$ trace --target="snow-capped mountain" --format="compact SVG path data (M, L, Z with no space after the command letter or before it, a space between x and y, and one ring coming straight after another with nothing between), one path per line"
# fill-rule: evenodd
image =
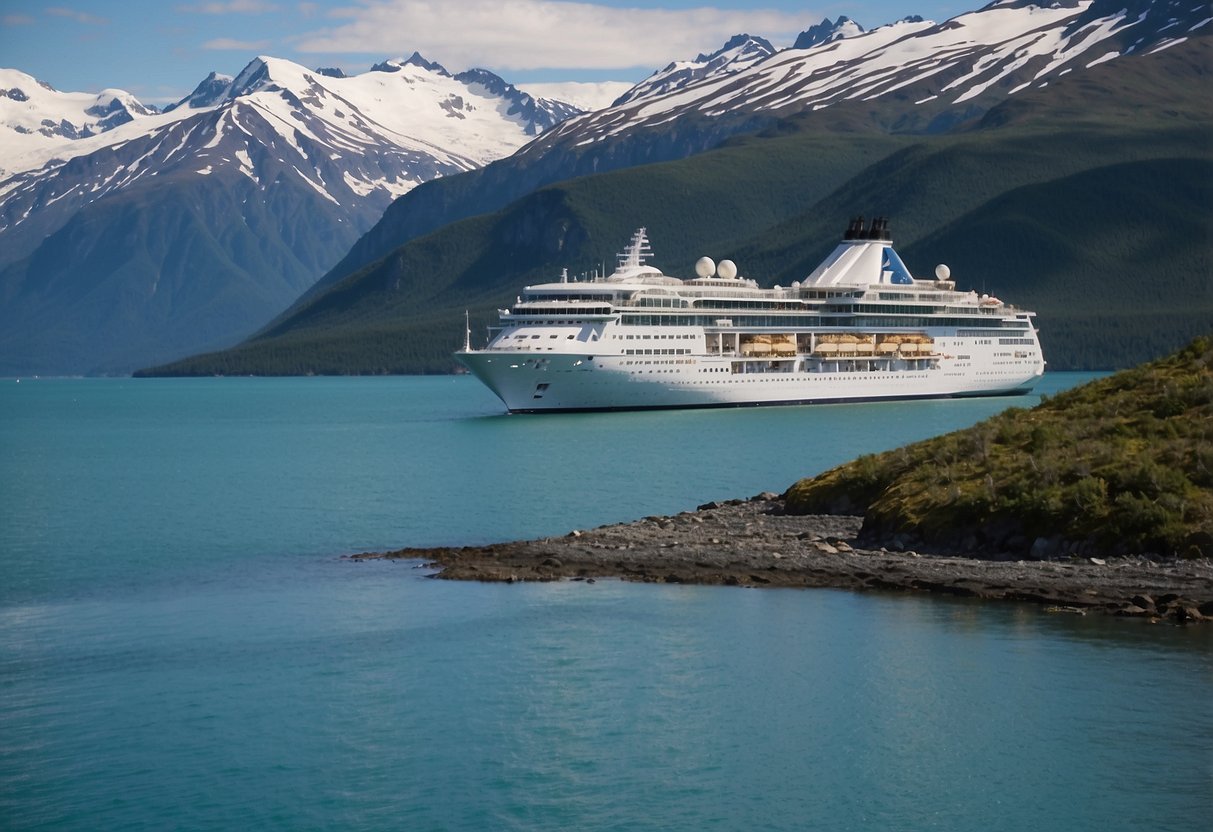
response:
M615 106L639 99L664 95L709 77L721 77L737 73L774 54L776 50L766 39L745 34L737 34L720 49L710 54L700 54L692 61L675 61L656 72L621 96L614 102Z
M998 0L982 8L939 24L913 17L850 37L830 39L805 49L782 50L734 73L711 75L679 87L674 95L663 88L639 89L605 110L571 119L538 140L537 150L569 142L584 143L646 129L666 129L673 120L688 114L720 118L765 114L776 117L821 110L848 102L909 102L909 110L898 114L899 128L930 129L975 116L1016 92L1046 85L1051 79L1141 51L1163 49L1197 33L1207 33L1213 20L1208 3L1201 0L1063 0L1046 5L1028 0Z
M135 184L171 177L177 185L225 171L240 173L262 189L287 177L307 186L337 210L338 221L365 228L395 197L432 178L475 168L510 153L572 108L558 103L540 103L490 73L475 70L454 78L443 68L416 55L407 60L380 64L377 69L348 79L322 75L286 60L258 57L232 80L212 74L189 96L163 115L152 115L102 134L44 144L38 157L26 153L24 170L0 181L0 239L7 240L0 267L24 255L79 210Z
M0 180L12 172L18 159L31 152L35 154L66 141L97 135L120 125L156 114L155 108L145 106L129 93L123 90L109 89L96 93L61 92L27 74L14 69L0 69Z
M50 182L57 201L73 190L65 165L68 160L112 148L126 148L118 157L129 157L135 147L147 147L137 168L108 172L101 182L74 182L87 203L121 189L136 177L162 172L161 164L190 166L197 150L213 170L215 165L248 166L232 152L214 151L225 136L250 145L248 138L263 128L299 153L302 146L315 141L349 153L360 151L366 163L335 172L334 198L339 202L351 192L361 198L379 192L380 199L390 199L435 176L471 169L512 152L535 134L580 111L565 102L537 100L489 72L474 69L456 76L416 54L407 60L384 62L369 72L353 77L315 72L284 59L257 57L235 78L212 73L188 96L159 114L148 111L127 94L71 95L69 100L112 101L105 129L130 122L129 111L142 117L137 125L102 135L98 122L83 123L73 133L69 125L55 132L46 126L35 150L0 143L0 169L8 170L8 178L0 177L0 233L19 223L29 211L40 210L36 197ZM308 172L309 167L327 167L319 156L299 159L299 174L316 182L323 172ZM192 117L221 110L224 117L210 120ZM9 89L10 101L23 93Z
M0 295L16 311L24 294L32 303L45 299L52 284L58 302L108 291L154 305L151 297L189 289L194 307L214 313L197 333L170 321L174 312L165 307L161 343L133 329L151 358L203 348L243 335L291 301L337 259L394 198L433 178L470 170L510 153L566 115L581 112L561 102L539 101L492 74L478 69L456 75L416 55L352 77L321 73L281 59L260 56L232 79L214 73L166 113L146 115L105 132L74 139L61 136L15 156L20 169L0 182ZM186 250L205 239L209 273L197 273ZM270 257L270 266L228 246L237 235ZM99 359L99 350L91 349L64 369L87 371L78 361ZM177 224L166 237L157 221L175 214ZM232 280L250 290L245 297L231 291ZM156 251L129 252L151 240Z
M823 19L821 23L813 25L807 30L800 33L793 45L793 49L807 49L816 45L840 38L853 37L864 33L865 29L859 24L846 16L840 15L835 21L831 22L828 17Z

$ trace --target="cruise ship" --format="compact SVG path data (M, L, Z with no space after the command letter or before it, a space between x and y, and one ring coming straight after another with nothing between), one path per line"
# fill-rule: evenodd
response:
M570 281L565 272L559 281L528 286L509 309L502 309L484 348L472 348L470 328L456 357L515 413L779 405L1026 394L1043 374L1045 363L1031 313L975 291L958 291L946 264L937 266L932 280L913 277L893 247L887 218L851 220L841 242L810 275L786 287L765 288L740 275L733 261L698 260L693 279L669 277L646 261L652 257L645 228L637 230L610 275Z

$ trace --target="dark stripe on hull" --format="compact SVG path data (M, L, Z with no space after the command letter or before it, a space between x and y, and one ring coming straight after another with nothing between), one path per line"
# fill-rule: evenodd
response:
M508 413L531 415L557 413L587 413L732 408L864 403L962 398L984 398L1025 395L1031 392L1032 386L1012 390L892 396L819 398L787 401L717 402L694 404L616 406L598 407L544 408L512 409Z

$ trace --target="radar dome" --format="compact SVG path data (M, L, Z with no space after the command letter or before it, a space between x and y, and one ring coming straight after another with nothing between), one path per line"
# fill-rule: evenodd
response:
M699 278L708 278L716 271L716 265L711 258L705 256L700 258L695 265L695 272Z
M946 280L950 278L950 268L945 264L939 264L935 269L935 275L938 280Z
M726 259L721 261L717 269L718 276L725 279L732 279L736 278L738 273L737 268L734 262Z

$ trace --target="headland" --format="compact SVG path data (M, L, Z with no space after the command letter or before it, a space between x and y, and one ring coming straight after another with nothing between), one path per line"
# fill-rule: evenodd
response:
M580 530L557 537L465 547L413 548L348 556L352 559L414 559L438 569L434 576L442 579L512 582L616 578L630 581L759 587L826 587L856 590L897 590L1035 603L1051 613L1099 613L1178 622L1213 621L1213 562L1208 559L1155 559L1132 555L1105 557L1069 555L1046 560L978 558L876 547L861 534L862 517L786 514L784 497L767 492L748 499L706 504L693 511Z

